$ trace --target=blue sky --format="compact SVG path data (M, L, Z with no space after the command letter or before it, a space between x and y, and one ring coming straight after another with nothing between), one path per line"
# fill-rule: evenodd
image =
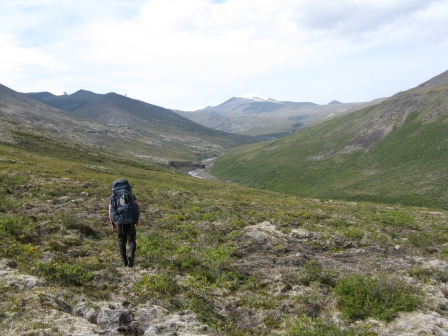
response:
M0 83L20 92L49 91L56 94L71 93L83 89L99 93L117 92L126 94L130 97L168 108L191 110L210 105L217 105L234 96L251 93L280 100L326 104L334 99L344 102L360 102L388 96L413 87L448 69L448 0L438 0L174 0L1 0L0 8Z

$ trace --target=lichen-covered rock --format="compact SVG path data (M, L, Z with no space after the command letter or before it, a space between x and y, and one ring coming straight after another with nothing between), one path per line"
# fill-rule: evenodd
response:
M144 336L162 335L171 335L194 336L211 335L212 331L210 327L199 322L195 313L188 311L182 311L174 314L166 315L160 318L155 319L149 326L145 331Z
M109 305L100 309L98 314L97 321L98 325L105 329L115 329L125 326L129 326L133 319L130 313L127 309L119 308L112 304Z
M403 313L393 322L388 326L386 335L406 335L410 336L427 335L448 336L448 318L436 312L430 312L426 313L418 312L412 313Z
M140 307L136 310L135 315L135 321L137 321L141 329L145 330L151 326L152 326L154 322L156 319L160 319L168 314L167 310L163 308L158 306L153 306L147 307L143 306L145 307Z
M95 307L90 303L88 302L81 302L74 308L73 313L77 316L83 317L91 323L97 324L98 322L98 315L99 309Z
M0 285L5 288L10 288L21 291L25 290L29 290L38 285L39 281L37 277L20 273L16 268L17 266L15 262L10 260L4 259L0 259L0 277L1 281Z

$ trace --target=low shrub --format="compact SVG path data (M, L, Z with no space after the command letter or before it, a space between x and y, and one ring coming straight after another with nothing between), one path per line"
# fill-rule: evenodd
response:
M431 245L433 243L430 237L421 232L418 233L410 234L408 237L409 242L416 247L427 247Z
M447 271L435 268L415 268L409 272L409 276L419 279L420 281L427 282L431 282L431 279L432 280L439 283L444 283L448 282L448 273Z
M0 216L0 238L9 237L18 242L23 244L30 243L39 243L40 238L36 230L35 224L31 218L20 216Z
M374 317L382 320L389 321L393 319L399 311L411 311L417 308L421 303L421 298L417 289L397 279L390 278L384 275L378 277L368 276L360 274L352 274L341 279L335 289L338 296L338 307L346 318L350 320L362 320L369 317Z
M175 279L171 275L161 274L149 274L142 277L139 281L135 283L134 288L135 292L140 296L160 298L172 298L180 292L180 288Z
M60 217L65 228L69 230L75 230L80 232L83 236L92 238L96 238L98 237L98 233L89 225L85 223L80 219L79 219L75 216L67 214L65 214Z
M87 271L84 268L67 264L63 262L48 262L46 263L38 262L36 266L35 271L37 275L42 276L48 280L62 284L67 285L71 285L80 286L84 285L88 282L93 279L93 272Z
M31 244L22 244L18 242L11 241L0 245L0 256L10 258L21 265L19 267L27 265L29 267L34 264L37 259L41 256L38 246Z
M320 319L314 319L304 315L295 320L291 322L287 330L287 336L329 336L327 335L335 336L372 336L378 334L371 332L362 330L354 329L343 329L334 324L329 322L325 322Z
M336 279L337 273L333 271L325 269L319 265L316 261L311 260L306 263L304 271L298 278L298 282L303 285L308 286L312 283L316 282L333 287L336 283Z

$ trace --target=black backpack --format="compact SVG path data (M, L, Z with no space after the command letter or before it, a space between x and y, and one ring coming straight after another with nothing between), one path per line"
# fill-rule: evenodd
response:
M121 179L113 182L112 187L112 195L110 201L111 203L110 212L112 220L118 225L122 225L131 224L137 223L139 218L139 209L134 195L132 192L132 188L127 180Z

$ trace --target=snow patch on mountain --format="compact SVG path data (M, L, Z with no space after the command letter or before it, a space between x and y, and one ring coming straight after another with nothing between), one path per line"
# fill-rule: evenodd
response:
M240 95L235 98L242 98L254 100L259 101L274 101L276 100L267 97L253 94L243 94L245 95Z

